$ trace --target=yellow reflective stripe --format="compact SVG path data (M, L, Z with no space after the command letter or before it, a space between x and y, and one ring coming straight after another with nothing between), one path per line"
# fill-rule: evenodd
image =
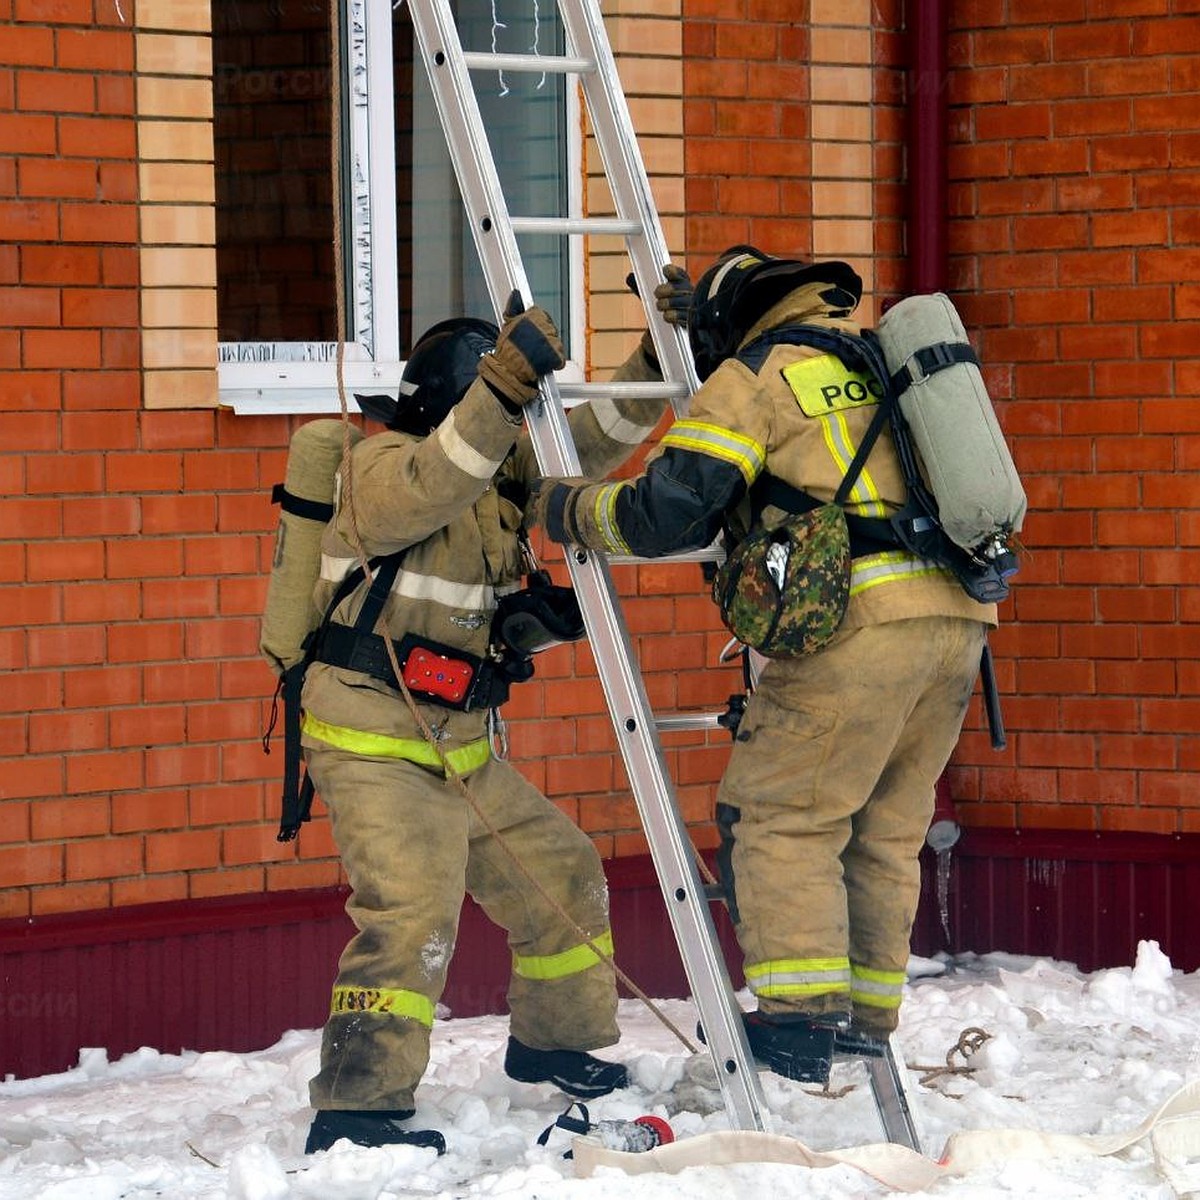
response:
M844 414L836 412L822 419L823 438L838 470L844 477L858 448L850 433ZM848 501L864 508L863 516L877 516L886 514L886 509L880 498L878 488L864 464L850 491Z
M894 987L902 987L908 978L905 971L893 971L871 968L852 962L851 967L852 978L857 982L865 982Z
M715 457L734 465L743 475L749 486L761 472L765 464L765 448L753 439L729 429L697 421L679 420L674 423L662 438L662 445L679 447Z
M744 972L747 985L755 995L770 997L808 995L830 993L848 993L850 989L850 965L847 957L771 960L745 965Z
M333 988L330 1015L366 1012L380 1013L414 1020L428 1027L432 1027L434 1016L434 1004L429 998L406 989L342 986Z
M870 968L859 964L851 964L851 998L854 1003L876 1008L897 1009L901 1004L903 988L907 978L905 971L893 971Z
M582 944L556 954L540 956L513 956L513 968L515 973L523 978L537 980L553 980L580 973L599 963L601 959L589 944ZM611 930L607 931L593 939L593 943L602 953L605 958L611 958L613 954L613 940Z
M621 535L617 523L615 510L617 498L622 489L629 486L628 482L619 482L603 486L598 490L593 508L594 519L609 551L626 554L630 553L629 547Z
M442 762L433 746L421 739L411 739L335 726L305 712L302 721L302 729L304 733L331 746L356 754L372 757L404 759L420 765L441 768ZM486 736L444 753L445 760L457 774L464 775L484 765L491 757L491 744Z
M881 584L943 574L942 568L927 560L922 560L902 550L895 550L853 559L851 574L850 595L857 595Z
M854 1004L883 1009L898 1009L902 1001L901 993L891 993L885 994L866 990L858 986L851 986L850 991L851 999Z

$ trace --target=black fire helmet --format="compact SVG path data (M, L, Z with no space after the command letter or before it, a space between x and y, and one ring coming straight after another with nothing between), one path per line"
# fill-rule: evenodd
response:
M830 307L832 316L849 316L862 297L862 280L848 264L840 261L809 262L777 258L748 245L737 245L725 251L702 275L696 285L688 320L689 337L699 378L704 381L724 359L732 356L755 323L790 291L813 282L829 284L821 296Z
M392 429L420 437L426 436L439 425L476 379L479 359L494 350L499 334L498 328L490 322L468 317L441 321L424 332L413 346L402 374L398 398L355 395L364 414Z

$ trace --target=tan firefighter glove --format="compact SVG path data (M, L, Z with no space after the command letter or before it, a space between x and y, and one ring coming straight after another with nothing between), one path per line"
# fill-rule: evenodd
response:
M565 350L553 321L545 310L537 306L525 310L519 291L513 290L503 313L503 321L494 351L480 358L478 374L498 398L511 409L519 409L537 397L539 380L545 375L562 367L565 362Z
M532 483L529 500L524 511L524 524L527 529L542 527L551 541L563 544L580 544L582 535L575 521L575 508L580 495L582 486L588 484L588 480L576 477L565 478L539 477Z

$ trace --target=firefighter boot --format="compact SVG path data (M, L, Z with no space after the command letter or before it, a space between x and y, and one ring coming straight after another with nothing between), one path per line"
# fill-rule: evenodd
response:
M400 1123L414 1116L413 1110L374 1111L370 1110L317 1110L305 1146L306 1154L329 1149L340 1139L346 1139L360 1146L373 1147L388 1145L405 1145L434 1149L439 1156L445 1153L446 1145L442 1133L432 1130L402 1128Z
M796 1013L766 1013L755 1011L743 1015L748 1042L755 1059L777 1074L801 1082L825 1083L830 1073L838 1031L848 1025L848 1016L842 1013L823 1013L815 1015Z
M510 1036L505 1057L505 1072L513 1080L530 1083L549 1082L574 1098L593 1099L630 1085L628 1073L623 1064L606 1062L584 1052L567 1050L540 1050L529 1047Z

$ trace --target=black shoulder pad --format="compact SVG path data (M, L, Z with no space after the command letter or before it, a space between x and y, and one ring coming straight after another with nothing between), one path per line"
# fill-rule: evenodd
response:
M834 355L849 367L856 370L873 370L867 338L841 331L808 324L783 325L766 331L738 352L737 359L757 374L772 349L781 344L806 346Z

